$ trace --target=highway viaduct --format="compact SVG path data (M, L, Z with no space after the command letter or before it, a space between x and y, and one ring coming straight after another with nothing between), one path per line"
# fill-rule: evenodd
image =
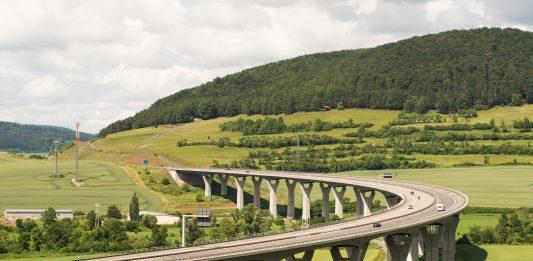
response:
M357 218L347 221L290 232L211 244L110 257L101 260L261 260L311 261L315 249L329 247L332 259L338 261L351 260L358 261L363 260L370 241L383 236L386 245L387 259L393 261L406 260L415 261L423 253L427 261L454 260L455 252L455 235L459 220L459 212L467 206L468 198L460 192L440 187L411 183L309 173L222 169L182 168L168 168L172 176L178 183L189 183L204 186L205 196L211 196L214 176L218 176L220 183L220 194L226 197L228 183L231 177L235 183L236 191L236 208L244 208L244 186L247 181L251 181L253 186L254 204L260 208L260 187L262 182L267 182L269 190L269 211L273 216L277 216L277 189L282 181L287 185L287 218L296 219L294 199L296 187L300 188L302 196L302 220L307 223L310 218L310 194L312 189L318 187L322 193L322 214L326 219L330 213L329 204L329 195L333 194L335 202L334 214L343 217L343 200L350 189L355 194L357 202L356 213ZM373 214L371 206L377 192L383 194L386 200L387 209ZM446 210L437 211L436 204L445 204ZM346 250L347 256L340 253L342 248ZM303 257L297 258L296 253L304 253ZM382 227L373 227L376 222L380 223Z

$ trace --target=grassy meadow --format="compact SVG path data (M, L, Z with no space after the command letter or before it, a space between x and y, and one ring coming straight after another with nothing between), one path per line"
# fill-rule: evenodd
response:
M79 188L74 186L71 182L75 172L75 163L71 161L61 161L59 165L60 172L66 174L64 178L52 178L48 175L55 170L54 161L48 160L36 160L12 156L6 153L0 153L0 180L0 209L41 209L52 207L59 209L88 210L93 209L96 202L102 206L101 212L109 205L116 204L125 212L128 208L131 197L135 192L139 197L142 208L158 210L164 208L164 201L151 191L135 184L123 169L109 162L85 160L80 161L80 178L85 185Z

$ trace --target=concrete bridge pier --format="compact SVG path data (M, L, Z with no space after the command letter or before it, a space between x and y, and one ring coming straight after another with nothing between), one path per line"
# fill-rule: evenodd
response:
M387 207L387 208L389 211L392 207L393 206L399 202L400 198L397 196L393 194L389 193L382 193L384 194Z
M221 196L227 196L227 184L229 177L229 175L225 174L220 174L220 178L221 190Z
M295 189L297 182L296 180L292 180L286 179L285 181L288 192L287 209L287 218L290 219L294 219L295 217L295 210L294 195Z
M347 257L343 257L341 254L340 249L341 246L335 246L330 249L330 251L333 261L363 261L367 251L369 243L368 241L361 241L352 246L345 246L347 254Z
M211 175L202 175L202 178L204 182L204 193L205 197L211 197L212 193L211 192L211 185L213 180L213 176Z
M328 184L323 182L319 184L322 192L322 217L326 219L330 218L329 217L329 212L330 208L329 203L329 195L331 190L331 186Z
M444 224L444 228L442 244L442 259L446 261L453 261L455 256L456 251L456 247L455 243L456 241L455 236L456 232L459 222L459 215L454 215L446 220Z
M411 235L413 239L412 240L409 253L408 254L407 260L410 261L419 261L419 258L421 254L420 243L420 229L415 230L417 231L413 231L413 232Z
M269 195L269 210L272 216L272 217L276 218L277 216L277 198L276 191L278 187L280 181L278 180L268 180L268 185L270 194Z
M365 217L371 215L371 209L373 200L375 196L375 191L369 191L371 192L368 196L364 193L368 192L356 187L354 187L355 192L357 200L357 215L360 219L360 217Z
M254 205L258 208L260 209L261 207L261 203L260 205L261 199L260 192L260 188L263 178L261 177L256 177L252 176L251 179L253 184L254 190Z
M439 246L443 236L444 229L442 225L438 224L431 224L433 225L426 226L421 229L421 234L423 239L424 245L424 253L426 261L439 261Z
M413 238L411 234L394 234L385 236L385 241L388 251L388 256L387 260L394 261L404 261L407 257L411 248Z
M237 189L237 201L236 205L237 209L241 209L244 208L244 198L243 189L245 184L246 178L247 177L232 177L234 178Z
M343 218L343 210L344 196L346 191L346 187L343 186L339 191L336 186L333 189L335 201L335 216L336 214L339 218Z
M289 256L284 259L287 261L312 261L313 256L314 254L314 250L307 250L309 251L305 251L303 257L299 258L297 258L293 255Z
M307 188L305 183L300 183L301 188L302 192L302 218L303 222L309 222L310 218L310 195L313 185L313 183L307 183Z

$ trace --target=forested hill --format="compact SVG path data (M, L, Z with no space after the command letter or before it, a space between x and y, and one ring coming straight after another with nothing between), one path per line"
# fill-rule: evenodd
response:
M159 124L188 122L196 118L208 119L223 116L232 116L243 113L250 114L274 114L318 110L324 105L350 107L394 109L406 109L410 111L424 112L433 108L445 113L455 112L460 109L473 107L482 108L511 104L533 103L533 33L516 29L482 28L470 30L457 30L413 38L368 49L348 50L307 55L256 67L223 77L190 89L184 90L159 100L148 108L129 118L116 122L101 130L100 136L120 131Z
M4 150L18 152L49 152L53 145L53 140L58 140L61 146L71 143L75 138L75 131L67 128L53 126L35 125L29 125L7 122L0 122L0 150ZM80 139L84 141L92 139L96 137L94 134L80 133Z

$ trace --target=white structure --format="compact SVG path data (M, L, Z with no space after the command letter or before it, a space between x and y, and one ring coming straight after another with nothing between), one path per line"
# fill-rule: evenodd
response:
M14 210L5 210L4 213L4 217L6 220L14 222L19 219L30 219L35 220L40 219L45 211L45 210L23 209L16 209ZM72 219L74 215L72 210L55 210L57 219L63 219L68 218Z
M179 222L180 221L180 217L163 213L151 211L141 211L138 213L142 216L143 215L151 215L156 217L158 226L159 225L171 225ZM128 220L130 220L129 216L128 215Z

